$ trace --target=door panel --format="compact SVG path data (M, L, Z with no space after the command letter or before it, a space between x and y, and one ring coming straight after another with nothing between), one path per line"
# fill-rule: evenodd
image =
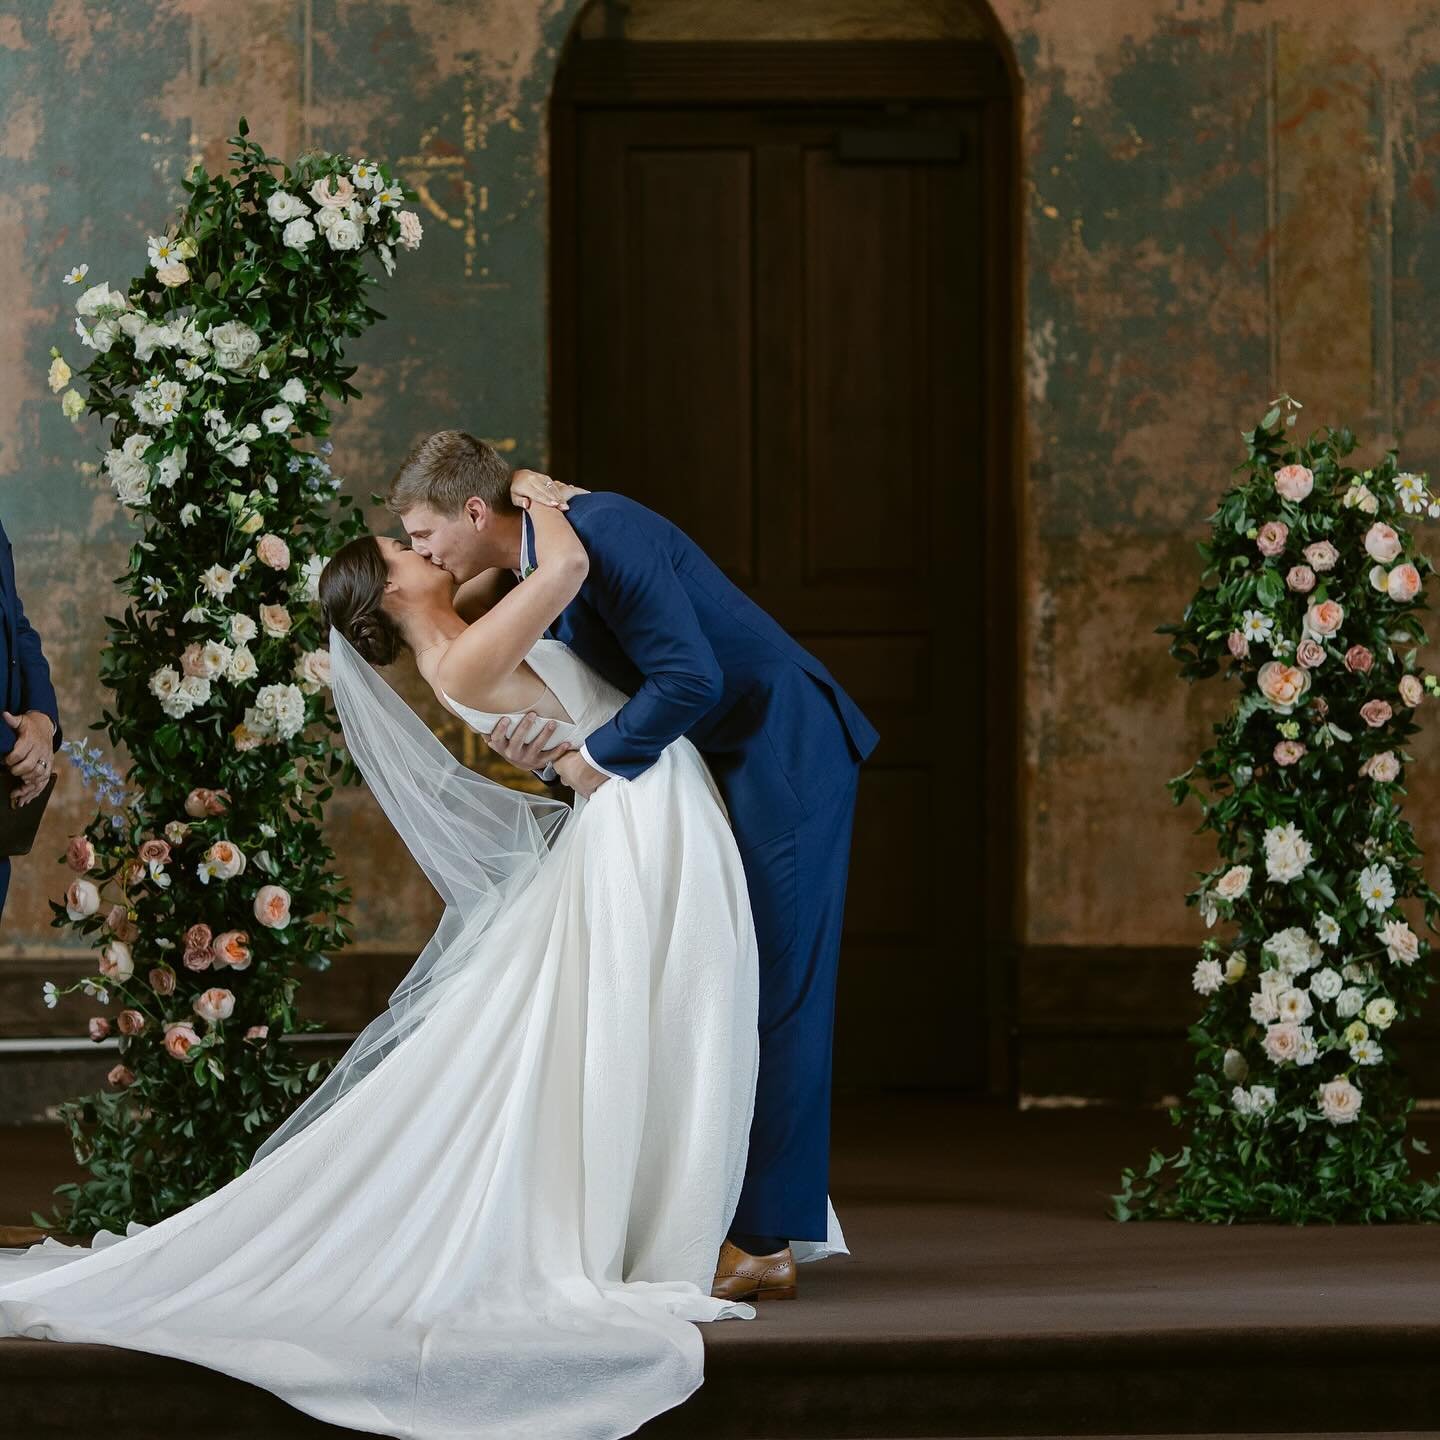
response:
M836 1043L836 1083L985 1087L982 832L984 721L980 282L978 114L961 104L895 112L580 105L575 114L574 273L563 288L575 297L573 373L574 469L581 484L625 492L673 519L839 678L882 733L862 775L840 972Z

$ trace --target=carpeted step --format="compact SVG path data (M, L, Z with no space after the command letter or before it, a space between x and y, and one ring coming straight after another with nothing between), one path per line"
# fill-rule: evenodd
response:
M1440 1413L1440 1331L1399 1327L1389 1332L1304 1329L892 1341L883 1336L830 1343L776 1339L766 1345L707 1344L707 1381L685 1405L656 1418L636 1433L643 1440L804 1440L956 1440L960 1437L1306 1434L1324 1436L1428 1431ZM333 1436L347 1433L305 1417L268 1392L199 1366L118 1348L11 1339L0 1342L0 1394L4 1401L7 1440L146 1440L179 1429L204 1433L208 1440Z

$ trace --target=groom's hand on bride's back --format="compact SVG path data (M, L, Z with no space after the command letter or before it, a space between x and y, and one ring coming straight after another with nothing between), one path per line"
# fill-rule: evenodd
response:
M558 721L552 719L546 722L529 742L521 738L529 733L537 717L532 711L517 721L502 717L484 738L492 750L517 768L535 771L540 771L574 748L567 742L554 743L552 737Z

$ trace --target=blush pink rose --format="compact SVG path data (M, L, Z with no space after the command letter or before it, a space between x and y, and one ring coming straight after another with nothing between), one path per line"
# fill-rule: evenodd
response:
M1322 665L1326 657L1326 653L1322 645L1313 639L1307 637L1296 646L1296 660L1299 665L1307 669L1315 669Z
M1397 566L1389 572L1386 582L1386 591L1390 598L1397 603L1409 603L1419 595L1421 588L1421 578L1417 568L1408 562Z
M1275 1064L1283 1064L1294 1060L1299 1053L1303 1037L1297 1024L1288 1021L1267 1025L1262 1047L1267 1057Z
M1293 707L1309 688L1311 676L1302 668L1273 660L1261 666L1257 676L1257 684L1262 694L1272 705L1286 712Z
M1306 613L1305 624L1313 635L1328 637L1337 633L1343 623L1344 617L1343 607L1337 601L1326 599L1310 606Z
M1274 484L1276 491L1284 498L1296 502L1303 501L1313 490L1313 472L1307 467L1297 464L1290 464L1283 467L1275 473Z
M1268 521L1259 529L1256 543L1261 554L1272 558L1283 553L1288 539L1288 526L1279 521Z
M256 547L257 557L261 563L275 570L286 570L290 563L290 551L287 543L281 536L268 532L259 537Z
M98 968L100 973L114 982L121 983L130 979L134 972L133 958L126 942L115 939L105 946L100 955L98 962Z
M328 176L316 181L310 188L309 193L310 197L315 204L326 209L341 209L355 198L355 189L350 180L343 176Z
M1360 774L1380 783L1391 783L1398 777L1400 769L1399 761L1393 752L1388 750L1374 755L1363 762L1360 768Z
M1339 558L1339 551L1330 541L1317 541L1303 549L1304 558L1316 572L1326 572L1334 568Z
M124 1035L134 1035L139 1034L144 1030L146 1023L146 1018L143 1013L131 1008L123 1009L118 1015L116 1022L118 1030Z
M289 925L291 898L289 892L281 886L270 884L262 887L257 893L253 907L254 914L259 923L269 928L283 929Z
M1244 659L1249 657L1249 644L1242 632L1236 630L1229 633L1227 640L1227 647L1231 655L1237 659Z
M214 961L213 951L209 948L185 949L182 959L183 966L193 972L200 972L210 968Z
M235 996L230 990L218 987L208 989L195 998L191 1008L202 1019L213 1024L228 1018L234 1012Z
M235 969L246 969L251 962L251 953L248 943L248 933L241 930L227 931L216 937L212 947L216 964L220 966L227 965Z
M107 1037L110 1031L110 1021L104 1017L92 1017L88 1022L88 1031L90 1040L97 1042Z
M228 792L223 790L214 790L203 787L197 787L189 792L183 807L191 818L196 819L215 816L224 813L228 804Z
M148 973L147 979L153 991L159 995L169 995L175 990L176 978L173 971L164 967L154 967Z
M423 233L423 228L418 216L413 211L401 210L398 215L400 245L411 251L419 247Z
M260 1042L265 1040L268 1035L268 1024L252 1025L245 1031L243 1039L248 1042Z
M1291 568L1287 574L1286 581L1288 587L1293 591L1299 593L1307 593L1313 589L1316 583L1316 574L1309 566L1299 565Z
M1392 716L1392 708L1386 700L1376 698L1367 702L1360 708L1360 715L1367 725L1373 728L1379 728L1388 722Z
M1275 746L1273 757L1277 764L1283 767L1291 765L1299 761L1306 752L1306 746L1302 743L1291 740L1282 740Z
M1399 556L1402 546L1397 532L1387 524L1377 521L1370 526L1364 537L1364 548L1371 558L1387 565Z
M187 1058L190 1050L200 1042L200 1036L189 1022L168 1022L164 1028L164 1048L171 1057L182 1060Z
M1364 674L1369 672L1373 664L1373 653L1366 647L1358 643L1349 647L1344 656L1344 663L1347 669L1355 673Z
M163 865L168 863L171 857L171 850L169 844L162 840L151 838L143 842L137 851L138 857L148 865L153 863Z
M1412 708L1420 704L1423 698L1424 690L1421 680L1413 674L1407 674L1402 676L1399 682L1399 692L1402 702L1408 707Z
M73 836L67 845L66 862L71 870L78 874L85 874L94 867L96 859L93 843L86 836Z
M107 1074L107 1083L117 1087L127 1087L133 1084L135 1080L135 1075L129 1068L122 1064L116 1064Z
M186 948L203 948L209 946L213 938L211 927L203 923L197 923L188 928L184 936L184 944Z

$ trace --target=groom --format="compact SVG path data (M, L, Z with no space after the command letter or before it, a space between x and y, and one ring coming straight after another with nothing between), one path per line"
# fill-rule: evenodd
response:
M550 632L631 698L608 723L589 735L566 779L582 794L642 774L673 739L685 734L704 756L725 799L744 865L759 945L759 1072L745 1179L729 1236L721 1252L713 1293L726 1298L757 1299L794 1294L793 1241L826 1239L832 1043L836 973L858 773L878 734L828 671L739 589L673 524L624 495L596 491L573 496L566 514L590 557L587 580ZM414 549L455 576L462 615L487 569L527 575L535 563L531 519L510 501L511 470L492 447L463 432L446 429L414 446L392 482L386 504L401 517ZM545 734L528 746L517 741L529 723L489 737L493 749L525 769L544 765Z

